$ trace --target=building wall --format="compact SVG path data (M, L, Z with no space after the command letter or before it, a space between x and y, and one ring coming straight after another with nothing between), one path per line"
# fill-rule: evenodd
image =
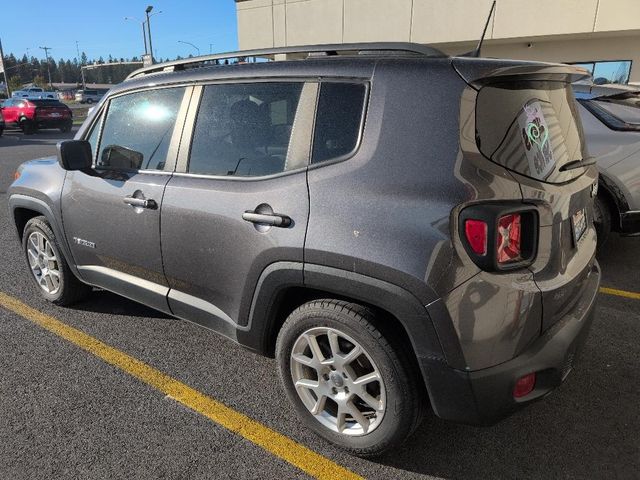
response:
M408 41L431 44L449 53L460 53L471 49L481 34L492 0L236 0L240 49L245 49L321 43L334 43L372 41ZM571 62L606 60L632 60L631 81L640 82L640 0L498 0L495 13L487 31L484 55L539 60Z

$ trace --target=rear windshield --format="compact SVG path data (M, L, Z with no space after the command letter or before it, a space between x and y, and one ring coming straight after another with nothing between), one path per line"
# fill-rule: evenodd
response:
M60 107L64 107L65 105L57 100L41 99L29 99L29 101L37 106L45 106Z
M478 94L476 109L476 132L478 146L482 154L491 160L513 171L536 179L553 183L565 182L582 174L584 169L580 167L563 171L562 167L577 161L587 161L584 137L572 90L568 84L561 82L523 81L519 82L497 83L483 87Z

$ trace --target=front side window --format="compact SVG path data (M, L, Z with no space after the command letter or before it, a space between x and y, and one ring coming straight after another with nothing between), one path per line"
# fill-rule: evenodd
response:
M210 85L204 87L195 125L188 167L188 173L222 176L252 177L274 174L293 169L293 162L288 161L291 154L289 146L303 86L302 82L262 83Z
M96 167L131 170L163 170L167 153L185 89L181 88L165 88L167 89L148 90L120 96L112 99L109 104L99 145L99 153L96 159Z
M317 163L345 156L353 152L357 145L359 139L366 93L365 84L341 83L334 83L328 82L321 85L315 128L312 163Z

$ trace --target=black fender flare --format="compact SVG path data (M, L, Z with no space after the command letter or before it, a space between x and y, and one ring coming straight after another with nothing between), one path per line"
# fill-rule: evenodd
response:
M413 350L419 362L424 359L446 362L446 356L436 328L426 308L414 295L402 288L386 281L358 273L325 266L295 262L277 262L268 266L262 273L256 285L248 318L245 325L240 326L238 340L249 348L264 354L268 353L268 344L278 320L279 297L292 287L301 287L312 290L319 290L342 297L346 297L374 306L390 313L402 324L411 342Z
M81 278L75 264L75 262L62 227L58 221L50 205L40 199L20 194L11 194L8 202L16 232L20 240L22 232L18 231L17 225L17 221L15 213L17 208L22 208L34 211L45 217L52 229L56 237L71 270L79 278Z

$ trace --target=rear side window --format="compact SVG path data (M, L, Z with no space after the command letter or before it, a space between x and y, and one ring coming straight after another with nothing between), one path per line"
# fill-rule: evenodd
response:
M269 83L261 82L246 84L209 85L204 88L195 125L188 169L188 173L222 176L251 177L274 174L293 169L289 145L304 83L298 82Z
M312 163L317 163L345 156L353 152L358 145L363 117L366 89L365 84L341 83L332 83L328 82L321 85L314 136Z
M165 164L167 152L184 92L184 88L169 88L165 89L150 90L119 96L110 101L99 145L99 153L96 160L96 166L104 168L135 170L143 169L162 170Z

